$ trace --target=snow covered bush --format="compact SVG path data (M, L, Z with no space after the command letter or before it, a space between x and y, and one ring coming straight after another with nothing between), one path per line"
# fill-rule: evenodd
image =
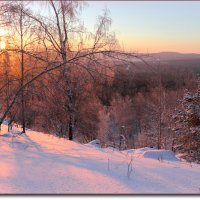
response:
M175 124L173 131L175 132L174 145L174 150L178 152L183 154L182 157L191 162L195 161L200 162L200 78L198 81L198 88L197 92L193 93L186 91L182 100L180 100L180 109L176 109L174 114L173 117Z

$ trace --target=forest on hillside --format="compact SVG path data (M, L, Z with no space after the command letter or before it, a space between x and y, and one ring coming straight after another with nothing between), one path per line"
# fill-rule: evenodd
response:
M89 32L78 17L81 10L84 6L84 2L70 1L48 1L47 5L52 15L46 16L41 13L36 13L32 10L27 2L8 2L1 2L0 15L0 24L6 31L7 35L1 39L0 62L0 113L1 117L0 124L7 120L9 130L14 123L20 125L24 134L29 129L40 131L83 143L96 139L100 139L102 147L112 146L121 150L134 148L149 147L160 149L168 149L182 154L189 161L200 161L200 81L198 75L200 71L199 61L180 61L170 60L167 64L152 57L148 60L151 55L128 52L121 50L114 33L109 29L111 22L107 9L98 17L94 32Z

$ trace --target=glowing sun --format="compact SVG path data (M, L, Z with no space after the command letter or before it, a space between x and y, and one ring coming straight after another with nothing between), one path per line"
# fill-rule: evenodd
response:
M0 41L0 49L5 49L6 48L6 44L5 41Z

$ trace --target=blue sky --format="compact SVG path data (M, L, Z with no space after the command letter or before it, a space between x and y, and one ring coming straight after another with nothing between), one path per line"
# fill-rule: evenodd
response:
M196 1L164 1L166 2L158 1L92 1L88 1L88 6L83 10L82 16L86 26L92 28L98 14L102 13L102 11L106 6L110 11L110 15L113 21L112 28L117 34L120 44L123 44L126 49L131 50L147 52L171 51L188 52L193 52L200 53L200 2Z

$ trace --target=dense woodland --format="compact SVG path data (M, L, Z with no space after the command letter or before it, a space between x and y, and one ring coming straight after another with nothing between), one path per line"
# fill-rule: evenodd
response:
M48 1L39 5L48 7L51 13L50 17L44 16L31 10L29 2L7 2L1 3L0 13L1 27L5 29L7 34L5 38L6 48L0 50L0 102L1 124L6 120L10 129L14 123L20 125L24 134L27 128L67 138L84 143L99 138L103 147L110 146L121 149L127 149L145 147L149 147L161 149L169 149L182 154L189 161L200 161L200 99L198 74L200 70L199 60L190 61L186 66L185 61L179 60L162 63L162 61L145 60L148 55L139 54L121 51L114 33L110 31L111 20L107 9L98 17L94 33L88 31L78 17L85 3L74 1Z

